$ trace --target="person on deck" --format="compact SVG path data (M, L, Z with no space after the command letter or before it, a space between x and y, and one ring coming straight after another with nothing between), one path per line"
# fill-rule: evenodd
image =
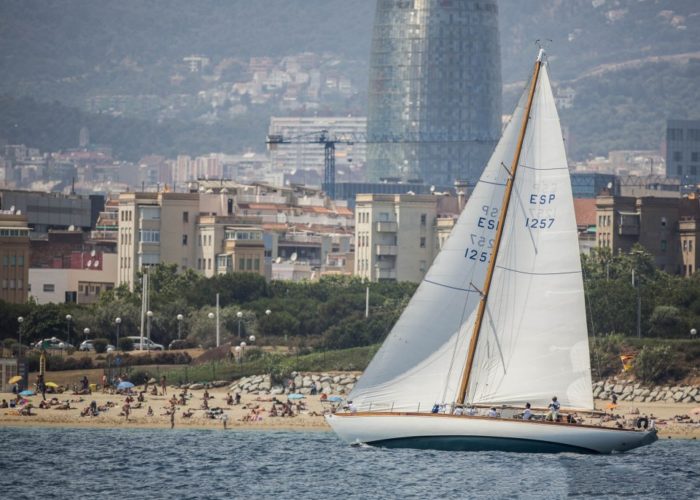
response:
M499 416L497 411L495 407L491 407L487 415L489 417L493 417L495 418Z
M547 414L546 420L551 421L558 421L559 417L560 404L557 399L557 396L554 396L551 402L548 407L549 411L548 416Z
M528 420L532 419L533 415L531 409L531 405L528 401L525 406L525 409L522 416L523 420Z

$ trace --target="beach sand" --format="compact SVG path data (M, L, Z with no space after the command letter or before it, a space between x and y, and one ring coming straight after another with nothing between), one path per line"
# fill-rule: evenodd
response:
M41 426L127 428L171 428L170 416L165 413L170 406L169 399L173 394L178 395L182 391L174 387L168 387L166 395L146 395L141 408L132 409L128 420L120 415L126 396L98 391L89 395L47 394L47 400L55 396L61 401L69 400L72 410L40 409L41 395L29 396L34 416L20 416L15 409L0 408L0 426ZM325 431L330 430L321 414L330 409L328 403L322 403L318 396L309 396L304 399L307 409L292 417L270 417L269 413L272 403L269 396L258 396L254 394L241 394L241 405L226 405L227 388L208 389L210 397L208 404L209 408L220 407L227 417L227 429L232 430L284 430ZM687 404L645 403L621 402L613 412L635 418L629 412L635 408L642 414L655 416L660 439L696 439L700 437L700 414L690 414L698 406ZM219 418L208 418L202 407L204 390L189 391L192 396L185 406L176 406L175 428L206 429L223 429L223 421ZM112 401L116 406L95 416L80 416L81 411L94 400L99 408ZM262 409L259 421L244 421L244 417L256 406ZM678 423L672 417L686 414L691 415L695 423ZM610 401L596 400L596 408L603 411ZM194 413L190 418L183 418L183 412L189 409ZM0 399L10 399L13 394L1 394ZM154 416L146 416L149 405L153 410ZM286 396L276 396L281 401L286 401Z

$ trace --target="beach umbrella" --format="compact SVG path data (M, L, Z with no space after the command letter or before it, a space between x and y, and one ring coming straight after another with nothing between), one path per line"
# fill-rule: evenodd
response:
M343 398L339 396L331 396L327 398L328 403L329 402L342 402L343 400Z
M8 380L9 385L10 384L14 384L19 382L22 381L22 376L17 375L12 377Z
M32 396L35 395L34 391L30 390L24 390L19 393L20 396L24 396L24 397L28 396Z
M121 390L133 388L134 386L134 384L128 381L123 381L118 384L117 389Z
M58 388L58 384L57 384L53 382L47 382L45 385L47 386L45 387Z
M292 393L287 396L289 400L295 400L305 398L305 396L301 394L297 393Z

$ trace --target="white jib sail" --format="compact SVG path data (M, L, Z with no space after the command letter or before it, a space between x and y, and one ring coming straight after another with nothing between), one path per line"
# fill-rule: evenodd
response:
M587 328L577 231L570 180L560 125L546 68L543 64L538 82L503 233L467 393L468 400L474 403L501 404L524 404L528 402L535 406L546 406L555 394L563 407L593 409Z
M474 313L480 298L479 291L483 285L507 178L506 166L512 161L526 101L527 94L520 101L500 141L448 239L406 308L383 344L349 396L359 410L370 410L429 411L435 402L455 402L473 328Z

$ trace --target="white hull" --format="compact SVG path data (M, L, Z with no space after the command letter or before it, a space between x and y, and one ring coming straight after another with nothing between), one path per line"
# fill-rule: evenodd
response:
M339 414L326 416L326 420L336 433L345 441L352 444L361 443L383 447L392 447L473 451L492 450L530 452L554 452L607 453L627 451L656 441L656 430L640 431L616 429L592 426L497 418L425 414L364 413L360 414Z

